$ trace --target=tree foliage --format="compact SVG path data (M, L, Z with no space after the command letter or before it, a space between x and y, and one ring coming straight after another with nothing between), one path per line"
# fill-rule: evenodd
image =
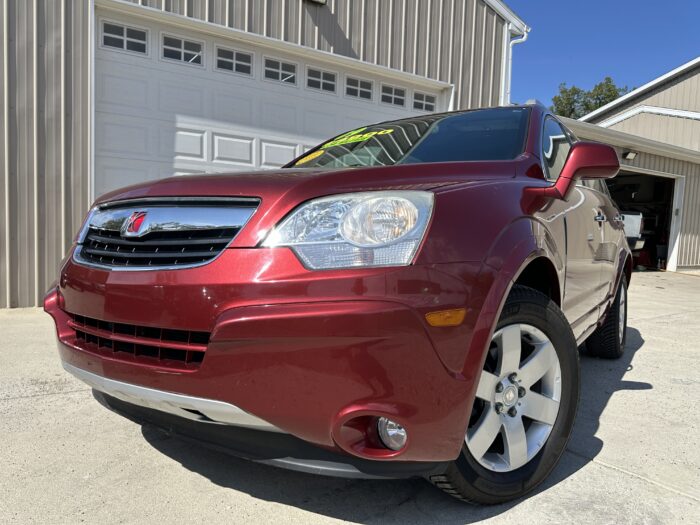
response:
M554 113L560 116L577 119L620 97L629 91L627 86L619 87L615 84L611 77L605 77L605 79L597 84L589 91L584 90L574 85L568 87L565 82L559 85L559 94L552 98L553 104L551 108Z

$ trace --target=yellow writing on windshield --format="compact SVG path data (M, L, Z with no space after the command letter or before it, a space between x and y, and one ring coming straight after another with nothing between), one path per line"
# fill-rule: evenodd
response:
M326 149L337 146L367 141L375 136L381 135L385 135L393 133L395 129L388 129L375 131L371 131L364 133L362 132L368 128L364 127L346 133L327 143L320 147L322 149Z
M295 165L296 166L309 162L319 157L324 154L324 151L320 150L311 153L303 157L296 162Z

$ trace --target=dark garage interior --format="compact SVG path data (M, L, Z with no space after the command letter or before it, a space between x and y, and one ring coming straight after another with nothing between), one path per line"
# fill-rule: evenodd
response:
M634 269L639 270L662 270L666 268L673 206L674 179L662 177L625 172L621 172L617 177L608 181L608 186L613 199L623 214L641 214L642 219L641 238L630 238L631 232L627 231L628 220L626 222L626 231L634 257Z

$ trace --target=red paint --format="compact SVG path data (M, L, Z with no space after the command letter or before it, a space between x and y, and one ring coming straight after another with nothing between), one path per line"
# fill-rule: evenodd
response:
M534 107L525 153L513 161L427 164L331 171L287 169L246 174L178 177L131 187L101 197L98 202L158 196L244 196L261 198L261 204L249 222L220 257L199 268L157 271L110 272L78 265L68 256L62 267L59 284L46 295L45 308L56 321L61 358L70 364L110 378L154 388L230 402L309 442L364 457L386 460L452 460L459 454L486 348L510 287L527 264L539 257L547 260L559 290L566 290L567 269L562 220L549 220L567 201L554 198L542 174L538 155L543 108ZM260 248L260 244L270 229L302 201L329 194L391 188L432 190L435 194L435 214L415 263L409 267L318 271L307 271L288 248ZM203 363L195 370L179 371L106 358L76 348L66 311L110 322L212 333ZM567 178L610 175L615 168L610 151L583 145L572 149L574 162ZM407 427L410 442L400 453L382 449L371 429L372 418L385 414ZM466 307L465 321L458 327L431 327L424 319L429 311ZM623 271L628 251L621 230L616 241L615 276ZM566 306L568 297L559 296L556 301ZM569 197L569 187L559 197Z
M131 233L138 233L146 217L146 212L135 212L127 219L126 226L126 232Z

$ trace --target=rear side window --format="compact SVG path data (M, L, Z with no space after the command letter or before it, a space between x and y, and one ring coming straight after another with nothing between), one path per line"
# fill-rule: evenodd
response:
M545 168L545 174L548 179L553 181L558 179L571 148L571 144L567 134L560 124L556 120L551 117L547 117L544 126L542 140L542 157Z

